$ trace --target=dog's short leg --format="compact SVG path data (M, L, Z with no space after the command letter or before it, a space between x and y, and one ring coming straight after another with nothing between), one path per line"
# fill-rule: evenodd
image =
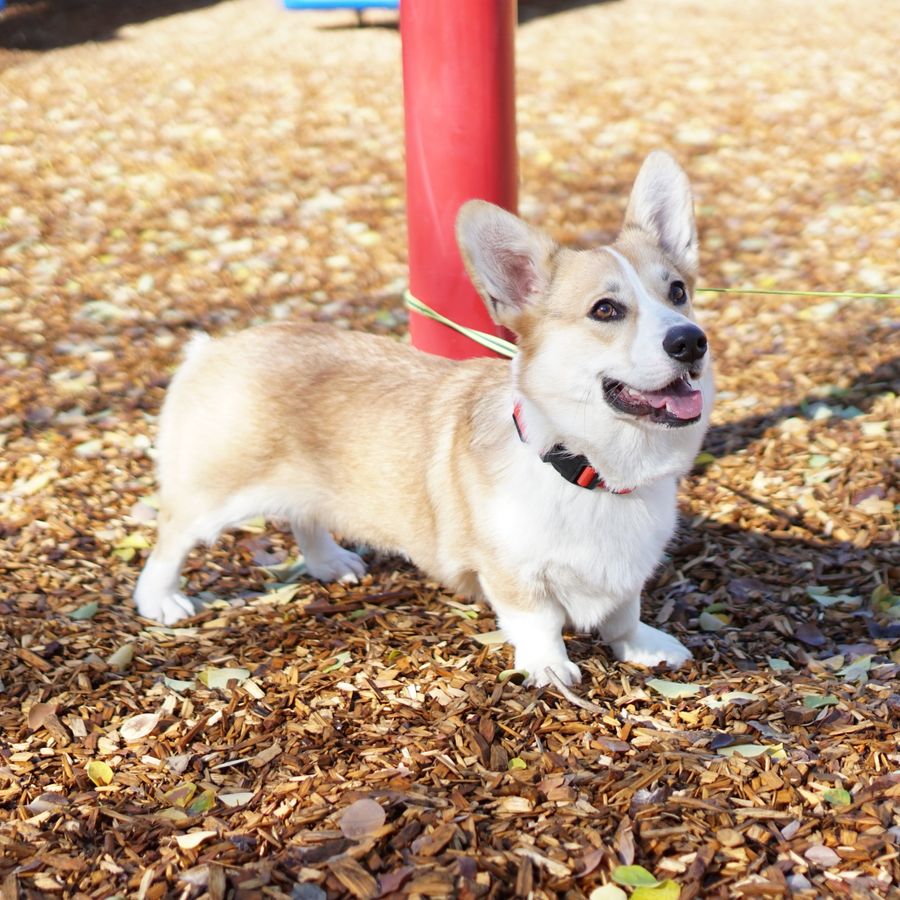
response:
M160 518L157 544L147 561L137 583L134 595L139 614L164 624L171 624L196 612L195 608L191 601L178 590L180 571L185 558L199 538L189 524L164 514Z
M692 658L691 652L678 640L665 632L640 622L640 598L639 596L615 610L600 627L600 632L604 641L610 645L617 659L650 667L665 663L676 668Z
M566 620L566 614L562 607L550 598L542 598L531 601L525 606L507 595L507 600L503 599L504 594L487 584L482 576L481 582L484 593L495 610L500 627L515 650L515 668L529 672L526 684L537 687L548 685L552 682L545 670L550 667L564 684L571 685L582 680L579 667L569 660L562 636L562 629Z
M365 562L357 554L342 547L336 543L328 531L317 524L295 520L292 524L292 530L296 541L303 555L309 574L316 579L324 582L337 581L348 583L355 583L366 573Z

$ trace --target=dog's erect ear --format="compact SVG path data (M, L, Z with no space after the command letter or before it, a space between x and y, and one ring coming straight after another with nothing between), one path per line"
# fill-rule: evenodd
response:
M656 239L662 249L690 274L696 274L698 262L698 242L691 189L687 176L678 164L669 154L662 151L654 151L647 157L640 170L631 193L625 219L625 226L637 225Z
M469 275L475 287L484 300L490 314L497 323L516 331L522 312L548 290L551 276L551 258L556 246L549 237L528 225L510 212L482 200L470 200L462 206L457 217L456 230L459 247Z

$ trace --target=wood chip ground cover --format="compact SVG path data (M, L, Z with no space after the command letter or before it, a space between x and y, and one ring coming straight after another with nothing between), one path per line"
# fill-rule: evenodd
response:
M618 665L588 636L570 636L571 653L586 675L577 706L554 688L535 693L518 685L507 646L478 638L497 626L490 612L451 596L394 558L371 558L371 576L354 589L308 582L278 589L297 552L278 525L236 531L189 561L188 586L212 605L181 628L162 628L137 618L129 594L154 535L152 446L163 389L191 330L224 333L257 321L299 317L401 337L407 331L401 296L406 272L399 37L389 14L368 14L379 27L356 28L353 15L290 13L262 0L59 5L11 1L0 20L0 448L0 891L3 897L567 897L896 896L900 879L897 502L897 301L702 295L698 303L718 357L718 405L701 464L681 490L683 528L647 592L647 613L694 649L697 662L674 674ZM705 285L888 291L900 289L900 109L896 89L900 19L875 2L630 2L522 4L518 37L518 111L522 213L567 243L589 246L612 236L641 157L660 145L678 154L696 186Z

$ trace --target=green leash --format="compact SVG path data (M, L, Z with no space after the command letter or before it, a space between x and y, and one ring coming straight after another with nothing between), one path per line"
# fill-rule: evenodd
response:
M500 337L461 325L440 314L423 303L406 290L404 296L406 307L457 331L477 343L503 356L511 358L516 356L518 349L516 345Z
M500 355L513 359L519 350L515 344L500 337L461 325L435 311L406 290L404 294L405 307L446 326ZM696 293L712 293L770 295L833 298L838 297L884 299L900 299L900 293L839 292L823 291L798 291L771 289L707 288L697 288Z

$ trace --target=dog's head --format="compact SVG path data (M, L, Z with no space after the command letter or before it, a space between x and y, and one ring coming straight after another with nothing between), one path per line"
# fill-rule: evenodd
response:
M597 446L597 434L620 422L646 433L677 430L696 434L698 444L708 418L712 398L709 353L705 334L693 320L692 297L698 262L698 246L691 191L685 174L669 155L655 151L645 161L633 187L622 232L611 246L585 251L566 250L510 213L482 201L470 201L461 208L456 229L465 264L493 319L518 334L520 352L516 364L517 389L546 416L559 436Z

